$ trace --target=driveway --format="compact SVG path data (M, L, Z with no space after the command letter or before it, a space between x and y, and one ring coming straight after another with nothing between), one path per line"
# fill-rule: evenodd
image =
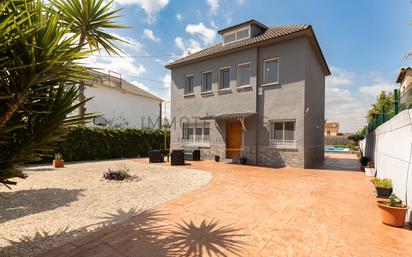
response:
M337 169L333 168L334 155L329 155L328 168L307 170L295 168L283 168L279 169L220 163L209 161L192 162L191 167L212 172L214 177L211 183L202 189L182 196L158 207L144 211L127 221L107 228L51 251L41 256L151 256L155 257L168 256L351 256L412 256L412 231L407 228L393 228L384 225L380 222L373 192L373 187L363 172L345 170L342 159L352 160L356 157L339 155ZM137 162L148 162L142 159Z

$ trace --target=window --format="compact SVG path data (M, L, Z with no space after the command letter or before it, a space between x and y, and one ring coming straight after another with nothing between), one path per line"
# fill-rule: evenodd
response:
M242 64L238 65L238 86L240 87L245 86L249 86L250 84L250 79L251 71L250 64L248 63L246 64Z
M224 35L224 43L227 43L232 42L236 40L236 33L232 33L230 34Z
M240 40L245 39L250 37L250 27L244 27L242 28L223 35L223 43L228 43L235 42Z
M236 34L236 40L239 40L244 39L249 37L249 28L245 28L247 29L239 30Z
M230 68L222 68L221 70L220 68L220 73L219 80L220 80L219 84L219 88L221 89L225 89L230 88Z
M206 72L202 74L202 92L205 92L212 91L212 72Z
M210 130L209 127L209 123L205 122L202 122L198 123L183 123L183 144L194 144L198 145L205 144L209 144L209 134Z
M281 145L285 145L294 146L295 144L295 121L275 121L270 123L270 134L269 145L274 146Z
M186 76L185 89L185 94L192 94L193 92L194 82L194 78L191 74L190 76Z
M279 63L279 59L277 58L272 58L274 59L265 60L264 63L264 84L278 83L278 79Z

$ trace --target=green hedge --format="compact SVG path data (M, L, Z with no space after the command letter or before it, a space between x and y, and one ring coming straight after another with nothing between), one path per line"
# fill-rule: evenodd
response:
M59 143L55 152L62 154L65 161L74 161L95 160L121 158L131 158L139 156L147 156L148 148L164 150L164 137L166 132L167 146L170 141L170 133L157 129L130 129L108 128L93 128L81 126L70 128L66 140Z

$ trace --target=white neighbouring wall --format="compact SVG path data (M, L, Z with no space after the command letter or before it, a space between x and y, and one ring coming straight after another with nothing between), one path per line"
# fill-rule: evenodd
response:
M90 87L86 85L84 93L86 98L93 97L93 98L85 104L86 113L95 113L93 112L101 113L103 118L107 121L106 127L138 128L159 128L160 106L161 102L157 99L146 97L114 88L99 86ZM150 124L149 119L153 122ZM152 127L155 123L156 127Z
M412 168L411 160L412 154L412 110L404 110L388 121L377 128L373 132L369 133L365 139L359 143L364 155L370 158L375 164L378 178L388 178L392 179L393 185L393 193L397 195L411 207L412 207ZM412 220L410 214L408 220Z

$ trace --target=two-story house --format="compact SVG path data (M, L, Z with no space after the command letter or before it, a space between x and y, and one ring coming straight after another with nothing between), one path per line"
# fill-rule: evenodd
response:
M279 167L285 166L312 167L323 161L324 151L325 76L330 75L330 71L322 53L311 25L272 26L268 27L254 19L219 31L223 41L211 47L174 61L165 66L171 70L172 83L171 88L171 114L174 122L171 129L171 150L188 146L201 148L202 158L212 158L215 154L227 159L237 159L245 157L249 163Z

